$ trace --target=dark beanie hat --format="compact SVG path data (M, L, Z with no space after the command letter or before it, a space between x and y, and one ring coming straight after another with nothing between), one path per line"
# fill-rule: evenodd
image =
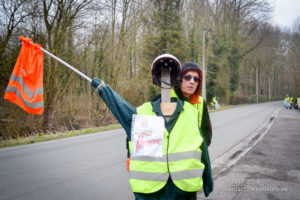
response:
M183 75L189 70L195 70L199 71L200 74L199 75L201 74L202 76L202 73L199 66L195 63L193 62L187 62L183 64L182 67L182 75Z

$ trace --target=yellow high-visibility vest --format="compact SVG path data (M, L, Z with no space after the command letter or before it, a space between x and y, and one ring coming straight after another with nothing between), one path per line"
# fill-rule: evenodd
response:
M205 166L201 161L202 152L200 148L203 141L199 129L197 121L198 112L189 102L184 102L183 110L180 114L170 134L165 127L164 132L162 154L162 158L148 157L150 156L131 157L129 181L133 192L142 193L153 193L163 188L167 182L170 175L174 184L181 190L189 192L196 192L202 189L203 185L202 175ZM157 116L152 110L152 104L148 102L137 108L137 115L148 115ZM132 154L132 140L129 143L129 149Z
M195 104L190 104L198 110L198 126L201 127L203 113L204 101L202 97L200 95L199 98L199 102L201 103ZM174 89L171 89L171 97L173 97L178 98L178 97Z

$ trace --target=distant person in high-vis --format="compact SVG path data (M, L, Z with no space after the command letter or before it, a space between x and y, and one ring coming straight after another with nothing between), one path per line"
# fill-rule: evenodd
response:
M297 99L297 104L299 112L300 112L300 96L298 96Z
M96 90L99 95L104 101L125 130L127 135L128 158L129 170L129 180L131 187L136 199L168 199L173 200L177 199L196 200L196 193L202 189L207 197L213 191L213 182L206 138L204 139L203 132L199 126L199 111L190 103L179 98L171 98L171 102L176 102L176 108L174 112L168 120L163 116L161 109L161 98L145 103L136 109L132 106L116 93L100 79L94 78L92 81L92 85ZM161 86L160 73L160 62L171 68L171 86L180 84L181 76L180 77L181 65L177 58L169 54L163 54L155 59L152 65L152 79L155 84ZM136 123L135 116L146 116L163 119L164 125L161 139L148 140L144 139L152 135L150 128L144 132L138 131L138 134L132 134L132 124ZM132 137L142 137L142 142L145 146L154 144L157 145L162 141L161 156L148 155L146 156L133 156L140 148L139 144L134 150L133 146L134 140ZM143 127L143 123L140 123L139 128Z
M289 97L289 95L286 95L284 102L284 104L287 109L291 109L292 107L291 103L292 97Z
M293 107L293 97L290 97L289 99L290 105L290 109L294 108Z
M212 100L212 104L211 102L213 109L217 109L219 105L218 104L217 97L213 97Z

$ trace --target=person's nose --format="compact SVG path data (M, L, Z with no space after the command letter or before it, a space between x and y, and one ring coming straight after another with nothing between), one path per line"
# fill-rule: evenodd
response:
M193 79L195 78L191 78L191 80L189 82L193 84L195 84L197 82Z

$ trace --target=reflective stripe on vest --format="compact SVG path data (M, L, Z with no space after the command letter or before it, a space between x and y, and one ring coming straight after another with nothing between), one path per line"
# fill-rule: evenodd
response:
M166 182L169 176L169 173L158 173L150 172L132 171L131 169L130 174L130 179L136 179L148 181L155 181ZM200 177L199 176L200 173L202 176L203 170L204 169L190 169L192 170L187 170L175 172L172 172L172 176L171 176L173 181L178 181L186 179L196 178Z
M163 153L163 158L147 157L146 156L140 157L131 157L130 166L130 179L129 179L133 192L146 193L152 193L157 191L164 187L170 175L176 186L182 190L189 192L195 192L200 190L203 186L202 175L205 166L201 162L201 152L200 147L203 141L197 125L197 111L190 103L184 102L184 111L181 112L177 121L170 134L165 128L164 132ZM151 103L146 103L137 109L137 114L150 115L156 116L156 114L152 112L152 107ZM132 143L130 140L129 145L130 152L132 152Z
M24 81L21 75L17 76L13 74L12 74L10 78L10 80L12 80L19 83L20 85L23 89L23 90L28 97L28 98L33 99L35 95L42 94L43 94L43 88L37 88L35 92L33 94L32 92L27 86L24 82ZM6 90L7 91L12 92L16 92L17 88L18 87L10 87L8 86Z
M21 102L27 107L30 109L43 109L44 104L42 94L43 96L43 88L37 88L35 92L33 93L24 82L22 76L17 76L13 74L12 74L10 78L10 81L14 81L11 83L15 83L13 85L19 84L22 87L23 91L26 95L28 97L28 100L25 97L21 95L21 91L15 86L8 86L6 89L6 91L9 98L9 93L16 93L16 96L20 98ZM34 99L35 101L36 102L32 103L28 101L29 100L31 100Z
M201 127L203 112L204 101L202 97L200 95L199 97L199 102L201 103L196 104L192 104L194 108L195 107L198 111L199 112L198 119L198 126ZM171 89L170 96L173 97L178 98L178 97L174 89Z
M16 87L7 87L6 92L14 92L12 93L16 92L16 96L20 98L25 106L29 107L30 108L34 108L32 109L43 107L44 103L43 105L43 101L38 102L34 103L31 103L22 98L21 93Z
M174 153L168 154L168 161L171 162L187 159L197 159L201 158L201 152L195 151L186 151L188 152L184 152ZM167 156L165 155L164 154L162 158L148 157L146 156L132 157L131 160L144 161L161 162L165 162L167 160Z

